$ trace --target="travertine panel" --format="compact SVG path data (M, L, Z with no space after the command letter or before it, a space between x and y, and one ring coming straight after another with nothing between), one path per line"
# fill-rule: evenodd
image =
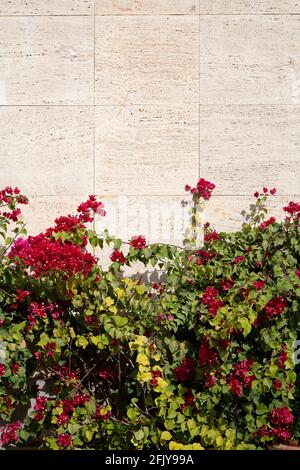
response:
M95 0L95 10L97 15L105 15L116 14L120 15L141 14L197 14L199 11L199 0Z
M1 0L0 5L0 15L82 15L93 14L93 6L94 0Z
M185 231L188 225L189 216L185 196L174 196L170 197L164 196L157 197L153 196L130 196L108 197L97 196L104 203L107 213L106 217L99 217L96 221L95 227L99 234L106 228L112 233L117 233L122 240L128 240L134 235L143 234L150 243L160 242L181 244L183 240Z
M300 74L300 15L278 16L259 15L251 16L217 16L202 16L200 27L200 50L201 54L200 73L200 103L205 104L285 104L300 103L300 88L299 84Z
M0 17L0 104L93 104L93 36L93 19L89 17L70 17Z
M282 13L287 14L296 13L300 13L300 0L200 0L200 13L203 14L254 14L277 14Z
M300 143L299 123L300 119L300 106L200 106L200 171L201 175L215 182L217 194L251 194L265 185L278 188L279 194L300 194L300 167L299 163Z
M198 71L199 67L198 52L199 39L198 35L199 29L198 18L194 16L103 16L96 18L96 103L109 105L169 103L196 103L198 99Z
M170 107L160 106L131 106L109 107L102 106L96 108L96 193L101 194L119 195L146 194L157 195L184 194L184 184L198 176L198 105L192 106L174 106Z
M29 199L29 204L21 207L23 219L26 224L26 229L29 235L35 235L54 225L54 220L58 217L63 215L64 216L71 214L76 214L78 205L86 199L81 196L62 196L58 197L54 196L31 196Z
M24 194L45 195L81 194L85 195L92 190L93 184L93 109L89 107L64 107L60 106L52 107L18 107L0 107L0 187L7 185L19 186Z
M255 197L231 196L214 196L208 203L202 215L203 222L210 222L212 226L219 231L236 231L240 229L244 221L245 223L245 217L242 213L242 211L249 213L250 206L255 201ZM283 207L288 204L289 200L293 200L293 198L275 196L269 200L269 211L266 217L275 216L279 220L283 220L287 214L283 211Z

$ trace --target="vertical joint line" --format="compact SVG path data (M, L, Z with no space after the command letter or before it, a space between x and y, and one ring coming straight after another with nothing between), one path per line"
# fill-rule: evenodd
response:
M200 111L201 93L200 95L201 89L201 76L200 72L201 66L201 57L200 50L201 52L200 35L200 28L201 18L200 14L201 0L199 0L198 23L198 66L198 78L199 82L198 89L198 176L200 179L201 171L201 128Z

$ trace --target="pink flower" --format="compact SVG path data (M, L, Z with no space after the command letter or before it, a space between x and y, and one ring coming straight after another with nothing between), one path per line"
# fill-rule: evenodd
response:
M208 366L210 367L218 363L218 353L214 351L214 350L210 348L208 338L204 338L204 339L199 349L198 356L199 364L202 368L204 366Z
M18 374L20 367L21 366L17 363L13 363L11 366L11 370L13 374Z
M30 295L30 292L29 291L25 291L18 289L16 291L17 294L16 301L21 303L26 297Z
M70 417L67 413L63 412L59 415L58 414L57 423L60 425L67 423L70 419Z
M35 277L41 277L51 272L59 271L61 275L73 276L77 273L81 273L86 277L91 270L93 265L96 264L96 259L89 253L85 253L82 248L71 243L63 243L58 240L49 239L46 234L42 233L34 237L30 237L26 240L21 239L17 239L13 245L9 254L9 258L14 260L17 264L21 259L23 264L31 269Z
M239 256L238 256L235 258L234 259L232 262L233 265L236 265L242 263L245 259L245 257L241 255Z
M266 304L264 309L267 316L270 318L274 317L279 315L284 311L288 304L286 300L284 298L280 297L275 297L277 298L272 299Z
M255 281L253 284L254 289L256 290L260 290L264 288L266 284L266 281Z
M124 264L126 261L126 259L121 251L116 250L111 254L110 258L112 262L117 262L121 264Z
M265 230L267 229L269 225L274 224L272 223L276 222L276 218L274 217L270 217L269 219L261 223L259 227L261 230Z
M201 197L205 200L209 200L211 196L212 192L215 188L214 184L202 178L200 178L196 186L197 187L192 188L190 185L186 184L185 186L185 190L197 195L199 197Z
M21 422L19 421L14 422L16 423L8 423L5 427L0 430L0 440L4 446L12 443L15 443L19 441L19 436L18 432L21 428Z
M217 381L216 377L213 375L209 374L205 376L205 387L207 388L211 388Z
M214 241L219 240L220 236L219 235L216 231L213 231L205 233L204 238L204 242L206 242L206 243Z
M140 235L138 236L134 236L131 238L130 245L137 249L141 249L145 247L146 245L146 240L144 236Z
M299 278L300 276L300 268L297 268L295 272L295 273Z
M240 397L243 395L243 385L241 381L232 373L230 373L228 383L229 387L230 385L231 391L232 393L237 396Z
M289 202L288 206L284 207L283 210L293 215L299 216L300 212L300 203L292 202L293 201Z
M76 394L74 398L73 399L72 404L75 406L84 406L87 401L89 401L89 396L85 394Z
M277 379L273 381L273 386L275 390L281 390L282 386L282 382L278 379Z
M57 440L56 440L59 447L69 447L72 443L72 437L71 435L66 433L63 433L58 435Z
M273 409L269 415L270 423L275 426L289 426L293 425L294 421L294 417L292 413L287 406L283 406L285 407L277 408Z
M226 280L222 280L220 284L221 285L221 289L224 291L226 291L230 290L233 286L234 282L233 281L229 279L224 279Z
M0 364L0 377L4 375L6 371L6 368L4 364Z
M177 380L181 382L186 382L192 380L194 375L195 367L195 363L192 359L188 358L185 358L180 364L180 365L173 370L174 375Z

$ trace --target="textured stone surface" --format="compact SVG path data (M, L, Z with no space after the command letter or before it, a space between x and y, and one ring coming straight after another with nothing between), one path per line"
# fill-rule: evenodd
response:
M95 0L95 8L96 14L101 15L117 14L121 15L140 14L197 14L199 11L199 0Z
M289 104L300 103L300 85L296 83L300 78L300 43L299 39L300 23L300 16L295 15L283 16L254 15L238 16L202 16L200 24L200 48L201 52L200 75L200 104Z
M240 213L245 210L248 214L250 205L255 201L254 197L237 196L231 195L233 196L216 196L211 199L207 205L202 215L203 222L210 222L213 227L220 231L235 231L240 229L242 224L245 220L244 216ZM282 209L290 199L287 197L279 197L277 196L270 199L269 206L269 216L274 216L279 220L283 220L286 214Z
M31 196L29 199L29 204L26 206L22 206L22 211L23 217L26 222L26 228L29 235L35 235L49 227L53 227L55 218L61 215L75 214L77 206L85 199L81 196L70 196L66 195L61 197L53 196Z
M7 185L19 186L24 193L31 195L65 195L80 194L85 195L93 189L93 109L89 107L25 107L0 107L0 160L1 164L0 181L0 187Z
M200 0L200 14L245 14L249 13L254 14L277 14L281 13L285 14L300 13L300 0Z
M174 106L170 107L158 106L138 106L106 107L101 106L96 108L96 193L115 195L122 194L149 194L154 195L183 194L185 182L196 179L198 172L198 105L192 106Z
M198 71L199 61L198 57L199 33L199 27L198 18L194 16L154 16L150 17L132 16L102 16L96 18L96 103L110 105L172 103L198 103Z
M265 185L278 188L279 194L286 195L299 193L300 173L299 157L300 151L300 135L299 131L300 113L300 106L221 106L200 106L200 140L200 173L213 181L217 184L216 194L252 194L256 189L260 189Z
M300 0L94 0L0 0L0 186L7 184L18 185L31 196L31 206L25 208L31 234L44 229L60 214L74 213L79 202L95 191L106 206L108 217L101 220L102 228L106 224L112 233L126 238L142 232L152 241L181 243L189 215L181 203L189 197L183 191L184 184L196 182L199 175L215 182L217 188L202 217L224 230L237 230L242 223L241 210L249 205L253 192L264 184L278 187L280 196L273 199L275 214L282 214L280 208L290 200L299 200L300 188L299 126L300 114ZM201 75L201 99L199 99L199 71ZM198 109L201 102L200 122Z
M0 17L0 104L22 104L26 105L41 104L93 104L93 54L94 46L93 19L89 17L70 17Z
M93 13L94 0L1 0L0 5L0 15L88 15Z

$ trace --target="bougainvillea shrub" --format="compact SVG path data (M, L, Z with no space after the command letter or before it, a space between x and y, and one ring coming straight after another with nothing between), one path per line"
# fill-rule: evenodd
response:
M76 215L58 218L52 227L37 236L27 236L21 216L20 205L29 203L17 188L6 188L0 192L0 379L0 438L3 448L33 445L55 449L261 449L270 443L297 443L299 439L299 387L296 342L300 327L300 251L299 232L300 204L292 201L283 208L284 221L266 215L267 198L275 196L276 190L266 188L254 194L254 201L240 231L233 233L219 233L206 223L202 242L199 233L199 211L212 195L215 185L201 178L195 187L185 185L192 198L191 222L184 248L150 243L141 235L136 235L126 243L106 233L99 236L90 227L95 215L105 216L103 205L93 196L79 206ZM142 280L140 276L128 278L125 269L137 260L165 272L164 281L152 283ZM104 270L94 254L107 245L111 248L109 269Z

